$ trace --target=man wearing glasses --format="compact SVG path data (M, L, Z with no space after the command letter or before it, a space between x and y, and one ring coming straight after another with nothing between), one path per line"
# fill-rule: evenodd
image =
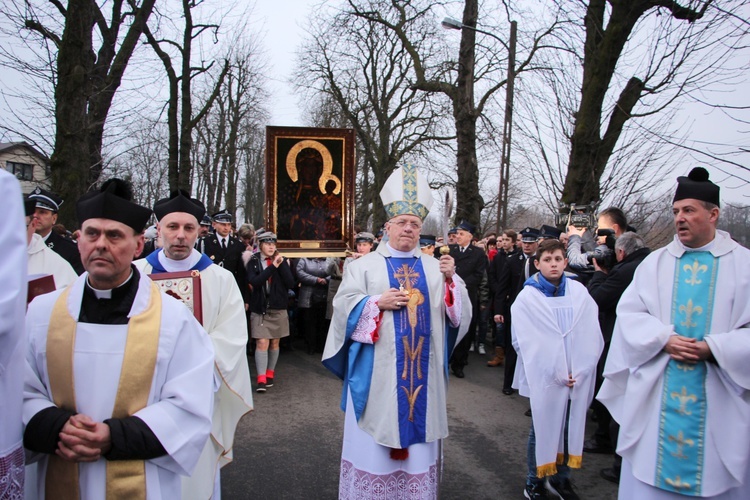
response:
M341 464L339 498L360 498L369 494L365 489L370 485L380 484L388 491L395 491L399 484L418 485L423 498L436 498L439 484L441 450L440 441L448 435L446 403L447 363L452 349L465 333L471 320L471 304L463 281L455 272L454 258L446 254L439 259L420 253L419 240L422 223L433 203L429 185L413 166L407 165L395 170L380 193L389 219L386 228L388 240L380 244L376 250L350 263L345 270L341 286L333 302L334 312L323 358L323 364L344 381L342 407L346 414Z

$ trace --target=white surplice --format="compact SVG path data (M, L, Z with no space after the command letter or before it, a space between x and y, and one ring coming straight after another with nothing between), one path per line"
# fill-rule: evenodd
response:
M3 257L0 262L0 402L0 498L18 498L23 492L24 466L24 455L22 445L22 435L23 431L22 416L25 341L24 320L27 293L26 272L27 267L26 234L24 226L24 212L20 187L17 178L0 168L0 199L5 200L4 220L0 225L0 251Z
M564 426L569 401L570 413L568 432L568 451L570 456L581 457L584 438L586 412L593 398L597 365L604 343L598 321L598 308L584 286L571 279L566 279L565 296L557 297L546 297L540 290L528 285L520 292L511 309L512 321L512 341L518 355L513 385L522 396L529 397L536 437L536 462L538 466L556 463L558 455L564 452ZM572 388L567 387L569 374L576 381Z
M46 245L43 238L36 233L32 235L32 239L28 246L28 275L52 275L54 279L56 289L59 290L65 288L76 280L78 276L68 261Z
M189 475L195 466L210 432L214 389L213 372L213 348L205 332L182 303L162 293L162 315L156 364L147 406L134 414L146 423L168 454L145 462L147 499L173 499L180 494L180 475ZM127 333L127 325L109 325L77 323L73 370L77 411L100 421L111 417L120 377ZM23 411L24 425L39 411L54 405L48 384L46 344L52 308L62 291L56 291L38 297L30 304L26 325L28 338L27 363ZM106 459L101 459L95 462L79 464L81 500L98 500L106 497ZM142 273L129 317L142 313L149 304L152 282ZM79 317L84 288L88 273L84 273L71 286L67 307L73 319ZM46 455L36 454L38 461L36 488L27 488L34 498L45 498Z
M384 313L378 329L379 338L374 345L374 356L370 389L364 410L357 423L350 396L347 400L339 493L340 498L360 498L365 492L366 481L386 490L384 498L395 498L387 493L390 487L397 484L408 485L424 494L415 494L414 498L434 498L437 490L437 478L439 474L440 440L448 436L446 400L447 385L445 328L448 321L445 302L446 285L437 258L423 255L418 248L407 254L394 251L384 242L373 252L353 261L346 267L340 288L333 303L334 312L323 357L324 361L335 356L346 347L346 331L350 313L362 300L382 293L391 287L389 278L392 273L386 262L386 257L418 257L421 262L429 293L431 331L427 394L426 442L408 446L409 456L406 460L391 460L390 448L401 448L398 417L395 329L392 312L388 311ZM455 274L453 294L460 296L461 308L457 344L465 334L471 321L470 301L463 280ZM373 489L369 494L378 497Z
M623 295L617 307L617 320L604 372L605 380L597 396L620 425L617 452L627 461L632 474L622 474L621 491L651 491L650 496L657 498L674 498L655 486L657 453L664 372L670 357L663 349L674 330L671 320L676 261L688 250L676 237L669 245L650 254L637 268L633 281ZM734 242L727 232L717 231L715 240L705 248L718 258L718 272L709 334L705 338L717 363L708 362L705 384L707 404L703 454L702 495L713 498L736 498L738 489L747 496L750 459L750 335L750 251Z
M241 418L253 409L253 402L249 368L245 351L248 338L244 302L232 273L217 265L213 264L201 271L201 293L203 326L212 341L215 353L215 371L222 384L215 394L211 438L207 441L198 464L190 477L183 478L182 499L210 499L214 492L218 469L231 462L233 458L233 445L235 432ZM195 248L188 258L178 261L167 258L161 250L158 255L161 266L169 272L189 271L199 260L201 255ZM140 259L133 264L144 274L151 274L154 268L144 259Z

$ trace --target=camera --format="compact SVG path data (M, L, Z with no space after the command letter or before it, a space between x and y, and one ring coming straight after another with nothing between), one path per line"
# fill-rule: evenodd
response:
M592 251L586 252L587 262L591 265L593 265L593 260L596 259L598 266L604 269L611 270L617 262L614 249L616 240L614 229L599 229L597 232L597 237L606 237L604 244L599 245Z
M555 225L567 227L571 225L580 228L585 228L589 229L595 226L597 221L595 214L596 206L588 204L567 204L561 203L557 214L555 214Z

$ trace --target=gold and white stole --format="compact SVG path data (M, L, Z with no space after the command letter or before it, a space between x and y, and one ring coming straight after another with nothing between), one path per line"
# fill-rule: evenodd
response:
M147 405L157 359L161 318L161 297L158 285L151 283L149 304L142 313L129 318L125 349L112 418L124 418L132 415ZM60 296L53 307L47 339L47 369L52 397L56 406L71 411L76 411L74 376L74 359L77 322L68 312L67 303L70 291L70 286ZM145 461L140 460L107 461L106 468L106 498L146 499ZM55 491L56 498L76 500L80 499L78 465L64 460L56 455L50 455L45 480L45 492Z

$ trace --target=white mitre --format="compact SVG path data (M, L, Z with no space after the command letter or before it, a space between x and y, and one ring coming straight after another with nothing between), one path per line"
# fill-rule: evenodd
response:
M425 177L413 165L407 164L398 168L389 176L380 193L381 199L389 219L399 215L413 215L425 220L433 203L432 191Z

